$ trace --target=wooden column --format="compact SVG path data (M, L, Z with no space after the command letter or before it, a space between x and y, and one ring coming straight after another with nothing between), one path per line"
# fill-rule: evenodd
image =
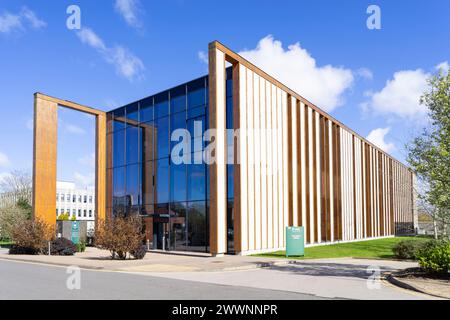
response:
M34 95L34 128L33 173L33 191L32 196L33 214L33 218L42 220L51 226L56 226L56 190L57 168L57 112L58 104L45 99L38 94Z
M221 51L217 49L215 43L211 43L209 47L209 118L210 129L215 129L215 146L214 155L215 159L214 163L210 164L210 209L209 216L210 230L210 253L215 256L224 254L227 250L227 188L226 165L226 83L225 60L225 54Z

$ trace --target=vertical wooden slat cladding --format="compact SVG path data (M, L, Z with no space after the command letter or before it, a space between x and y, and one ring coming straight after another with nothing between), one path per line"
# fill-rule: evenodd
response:
M381 153L378 153L378 167L379 187L379 204L380 212L379 210L380 228L380 235L383 236L384 234L384 216L385 212L384 203L384 197L383 176L382 161L382 157Z
M355 137L356 136L352 135L352 153L353 167L352 165L353 173L353 233L353 239L357 239L357 220L356 215L357 209L356 184L356 167L355 162L356 164L355 145Z
M235 252L242 252L242 227L241 221L242 217L241 212L241 161L240 156L241 148L239 138L238 141L234 141L234 181L233 185L234 191L234 248ZM236 131L241 129L240 118L241 120L240 109L240 69L241 69L239 64L234 64L232 68L233 96L233 129Z
M296 164L297 166L297 184L298 196L297 200L298 206L297 204L298 210L298 226L304 226L303 216L302 212L304 211L302 204L302 196L304 191L303 187L302 178L302 143L301 136L302 130L301 132L302 127L301 122L301 106L300 101L296 100L296 122L297 124L296 129L297 145L298 143L297 152L297 160Z
M294 219L294 180L295 178L293 174L293 161L292 163L293 155L293 123L292 125L293 110L292 110L295 106L292 102L291 96L289 94L287 97L287 120L288 128L287 132L288 136L288 160L289 158L288 165L288 176L289 208L293 209L288 211L289 217L288 222L290 226L295 226Z
M313 229L314 234L313 241L318 243L318 218L317 195L317 161L314 160L317 156L316 125L316 113L314 110L312 113L312 148L313 160L312 164L313 170L313 191L312 189L313 199L312 203L313 209L313 223L314 227Z
M341 189L341 154L340 131L340 126L333 124L333 128L334 134L333 133L334 160L334 189L334 202L335 206L334 211L334 232L335 240L342 240L342 212Z
M300 96L241 57L215 42L216 48L224 51L227 60L233 64L234 100L234 128L246 127L250 131L242 139L235 152L239 151L240 164L235 164L235 248L237 252L249 253L260 250L275 250L285 246L285 226L290 225L301 225L305 227L305 243L317 243L358 239L404 233L410 230L413 212L412 175L404 166L391 158L378 148ZM216 209L212 198L211 212L213 224ZM212 239L212 247L219 246L218 239ZM253 129L269 130L263 135ZM211 94L212 104L217 95ZM219 186L220 180L211 183ZM216 231L223 230L216 224Z
M306 208L305 206L306 215L305 234L307 243L311 243L310 238L311 240L310 233L311 235L310 224L310 191L311 193L310 186L310 163L309 158L310 150L309 146L310 144L309 137L310 139L309 130L309 115L308 108L305 104L304 109L304 116L305 122L304 126L305 152L305 192L306 202L305 200Z

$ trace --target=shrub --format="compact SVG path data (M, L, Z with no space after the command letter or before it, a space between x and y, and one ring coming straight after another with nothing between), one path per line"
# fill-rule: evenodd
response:
M57 217L58 222L59 221L68 221L70 217L69 213L63 213L61 214Z
M395 245L394 246L392 250L396 258L401 259L417 259L416 255L417 255L418 251L422 249L426 244L426 242L419 241L413 240L404 240L399 242Z
M117 256L120 259L126 259L128 253L134 252L142 243L144 236L142 229L142 219L137 215L131 215L126 217L120 216L99 222L98 227L95 233L95 245L99 248L109 250L113 259Z
M450 242L444 241L433 241L418 252L417 257L418 255L419 264L424 270L430 273L450 273Z
M60 255L65 256L70 255L74 255L77 250L77 248L72 241L65 238L59 238L51 242L51 255Z
M28 220L28 212L20 207L18 206L9 206L7 207L0 208L0 238L10 240L12 237L12 231L15 225L19 224L27 220Z
M131 252L131 254L135 259L142 260L145 256L147 252L147 247L144 245L142 245L138 247L138 248Z
M32 252L48 252L48 242L53 240L55 233L54 229L40 219L36 219L34 220L28 220L22 221L14 225L11 231L11 240L15 243L15 248L12 252L16 252L21 250L26 251L30 250Z
M41 251L34 248L12 245L8 253L12 255L38 255L40 252Z
M86 248L86 243L84 242L78 242L80 243L76 244L77 250L77 252L85 252Z

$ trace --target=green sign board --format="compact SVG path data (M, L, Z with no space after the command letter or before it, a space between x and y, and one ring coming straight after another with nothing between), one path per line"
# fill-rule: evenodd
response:
M286 227L286 257L291 256L304 256L304 227Z
M79 235L80 225L78 221L74 221L72 222L71 233L71 240L74 244L78 244L79 242Z

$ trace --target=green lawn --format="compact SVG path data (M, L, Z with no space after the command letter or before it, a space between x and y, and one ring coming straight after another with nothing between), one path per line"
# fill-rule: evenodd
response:
M366 258L381 258L390 259L394 257L392 249L395 244L403 240L427 241L430 238L422 237L396 237L394 238L388 238L364 241L320 246L305 248L305 257L289 257L296 259L310 259L329 258L352 257L359 258L357 257ZM271 253L254 255L256 256L276 258L285 258L285 251L279 251Z
M13 242L0 240L0 247L9 247L12 243Z

